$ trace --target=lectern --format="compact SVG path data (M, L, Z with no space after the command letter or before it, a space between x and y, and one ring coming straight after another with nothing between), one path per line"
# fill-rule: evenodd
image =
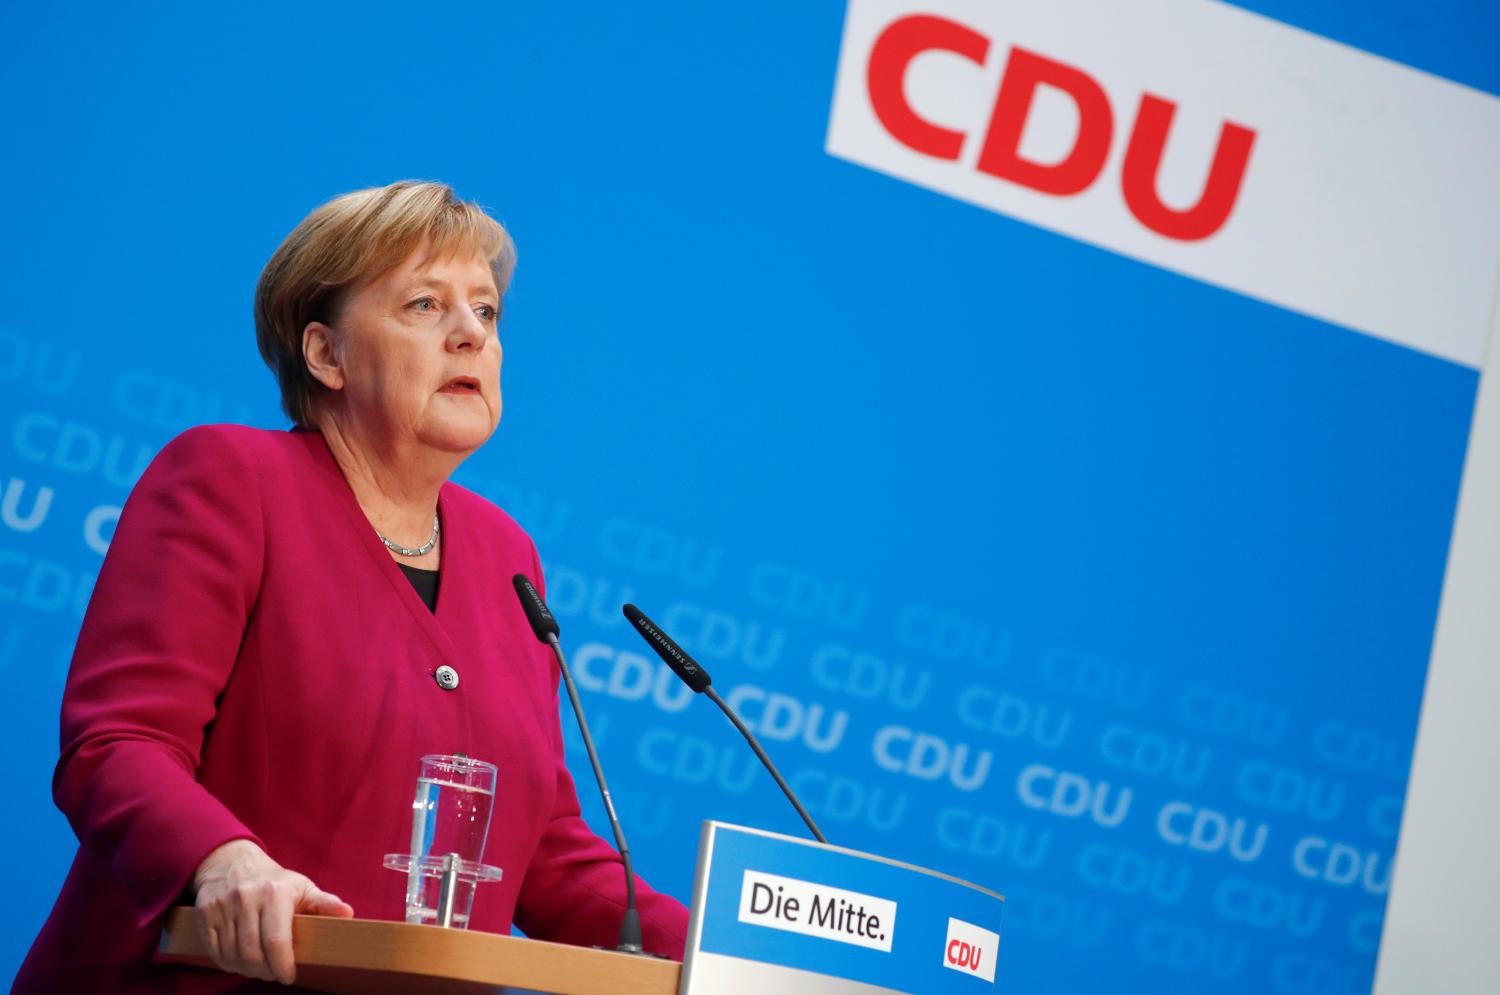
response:
M577 995L977 995L995 991L1004 898L995 892L941 873L875 855L768 832L709 821L702 830L685 964L494 934L401 923L297 916L293 934L300 986L323 992L379 995L533 992ZM212 966L191 909L174 909L162 936L161 958Z
M675 995L679 987L680 965L676 962L495 934L382 921L296 916L293 924L298 986L316 991L354 995L473 995L531 991L570 995ZM213 966L191 908L172 909L164 929L158 956L162 960Z

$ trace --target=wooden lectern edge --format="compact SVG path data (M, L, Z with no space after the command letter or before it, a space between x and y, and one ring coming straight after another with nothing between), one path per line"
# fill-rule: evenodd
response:
M383 921L299 915L293 919L293 938L299 985L335 992L408 991L492 992L506 986L569 995L676 995L682 966L677 962L498 934ZM191 907L176 907L169 912L158 949L157 960L214 967Z

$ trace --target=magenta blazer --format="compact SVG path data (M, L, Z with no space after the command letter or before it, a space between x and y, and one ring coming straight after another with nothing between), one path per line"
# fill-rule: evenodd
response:
M189 430L166 445L139 481L123 510L83 623L64 694L54 796L81 843L57 903L16 979L17 992L224 991L247 978L151 963L164 912L183 899L195 868L212 849L234 838L253 838L274 859L345 899L360 918L403 920L405 877L381 866L382 854L408 850L418 757L459 752L498 764L499 778L485 860L504 869L504 879L477 892L471 929L505 933L515 924L533 938L614 946L625 889L619 856L585 826L563 757L556 662L529 630L509 579L518 572L543 580L531 538L493 504L450 482L441 489L442 573L436 612L430 613L378 539L318 432L207 426ZM637 883L647 949L680 959L688 921L684 906ZM447 691L434 678L443 664L458 670L459 684Z

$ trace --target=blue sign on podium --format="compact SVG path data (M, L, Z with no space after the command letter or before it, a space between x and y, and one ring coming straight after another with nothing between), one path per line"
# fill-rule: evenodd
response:
M876 995L882 993L977 995L994 990L1004 897L989 890L940 873L890 859L802 839L710 821L703 825L680 995L786 995Z

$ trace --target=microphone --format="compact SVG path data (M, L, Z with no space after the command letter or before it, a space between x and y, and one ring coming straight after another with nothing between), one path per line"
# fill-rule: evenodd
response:
M712 688L709 674L641 611L631 603L623 606L624 615L673 672L696 693L703 693L720 708L744 737L752 749L796 810L816 840L825 845L828 841L779 772L753 734L734 711Z
M513 584L531 628L538 640L551 647L557 660L580 730L583 742L595 776L623 865L625 876L627 903L622 920L617 951L634 954L645 954L639 914L637 907L633 866L623 829L617 815L574 681L559 641L560 627L537 590L526 575L518 572L513 578Z

